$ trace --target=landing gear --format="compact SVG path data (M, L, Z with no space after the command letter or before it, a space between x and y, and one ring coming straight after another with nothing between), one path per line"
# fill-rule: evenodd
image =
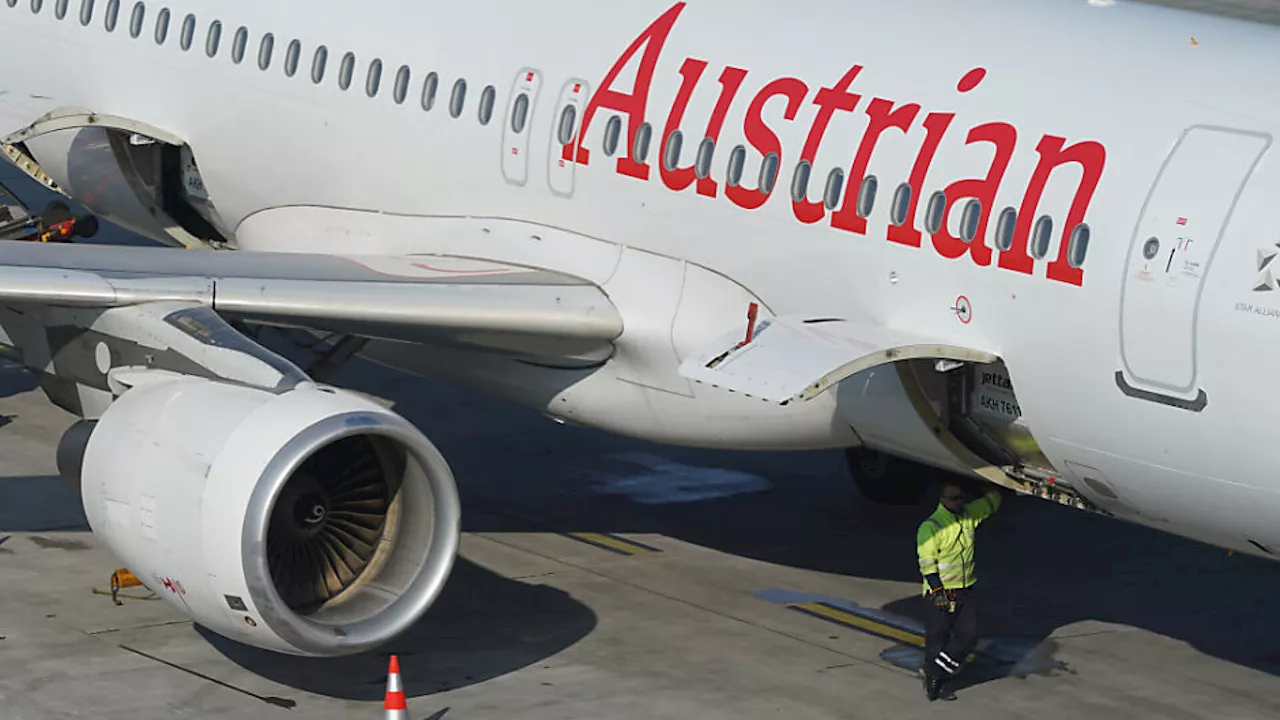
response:
M849 470L861 494L867 499L876 503L899 505L915 505L921 502L931 483L940 477L941 472L925 465L906 460L875 450L863 447L855 447L844 450Z

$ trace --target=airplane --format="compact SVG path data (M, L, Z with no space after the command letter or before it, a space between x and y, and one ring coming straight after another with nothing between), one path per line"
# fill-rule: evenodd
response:
M1272 461L1270 384L1280 363L1280 237L1273 214L1280 178L1272 149L1280 105L1265 73L1280 46L1276 27L1140 4L955 0L789 4L755 0L478 2L171 0L5 0L0 6L0 138L10 161L98 217L161 243L154 247L12 240L0 244L0 335L55 405L80 417L57 445L58 472L79 488L92 531L140 580L205 628L246 644L290 655L337 656L377 648L420 619L446 584L458 546L461 510L452 470L429 438L383 403L325 381L350 356L472 388L567 422L667 444L748 450L845 450L853 480L872 502L915 503L932 480L957 476L1267 559L1280 550L1280 486ZM271 327L319 339L296 363L254 339Z

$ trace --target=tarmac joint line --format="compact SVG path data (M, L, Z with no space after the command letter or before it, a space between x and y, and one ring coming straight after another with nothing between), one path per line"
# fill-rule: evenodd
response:
M122 649L189 674L215 684L243 694L271 705L287 709L292 709L298 704L294 700L272 696L263 696L195 671L167 661L144 652L124 645L117 645Z

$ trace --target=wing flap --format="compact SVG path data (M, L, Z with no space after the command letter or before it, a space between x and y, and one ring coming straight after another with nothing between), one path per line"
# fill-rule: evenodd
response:
M922 358L948 359L981 363L994 362L998 357L990 352L927 340L912 334L862 321L838 318L808 318L796 316L781 316L761 323L749 342L744 342L745 328L726 335L686 359L680 367L681 374L689 379L782 404L816 397L844 379L864 370L895 361Z
M536 354L579 354L595 351L621 334L621 317L600 288L580 278L526 267L453 256L344 256L303 253L260 253L146 247L0 242L0 303L108 308L162 300L194 301L236 318L403 341L459 343L469 346Z

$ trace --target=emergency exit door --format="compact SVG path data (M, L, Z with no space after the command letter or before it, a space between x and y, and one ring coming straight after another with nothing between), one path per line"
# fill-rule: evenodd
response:
M1118 385L1127 395L1194 411L1202 410L1209 398L1198 382L1196 330L1200 300L1213 256L1222 240L1235 206L1251 173L1271 143L1270 135L1222 127L1192 126L1178 140L1152 186L1133 235L1125 266L1120 305L1120 344L1123 368L1115 374Z

